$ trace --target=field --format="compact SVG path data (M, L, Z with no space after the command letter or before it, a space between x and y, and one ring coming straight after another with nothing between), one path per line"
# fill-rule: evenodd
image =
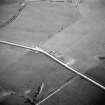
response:
M35 47L37 45L48 52L54 51L54 56L56 57L73 68L95 80L104 86L105 86L105 78L104 76L105 72L105 68L103 60L105 59L105 51L104 47L105 43L105 37L104 33L105 25L103 21L103 15L96 13L98 11L90 12L88 16L85 13L85 8L75 8L71 3L63 2L42 2L36 1L38 2L29 2L16 19L16 20L4 27L0 29L0 40L14 43L31 47ZM66 68L49 57L40 52L33 51L28 49L18 47L11 45L0 43L0 105L34 105L29 102L25 103L25 98L19 96L23 96L25 93L29 92L30 98L33 98L33 93L30 92L30 90L37 91L38 86L43 82L44 83L44 87L41 93L38 97L39 101L43 99L67 82L69 84L62 89L56 94L51 97L40 105L103 105L104 101L105 93L102 89L96 86L84 79L78 76ZM4 4L0 6L0 13L3 15L0 15L0 24L1 24L11 18L15 13L19 9L20 5L16 3L17 4ZM17 93L14 95L8 95L11 91ZM102 59L97 58L102 56Z

